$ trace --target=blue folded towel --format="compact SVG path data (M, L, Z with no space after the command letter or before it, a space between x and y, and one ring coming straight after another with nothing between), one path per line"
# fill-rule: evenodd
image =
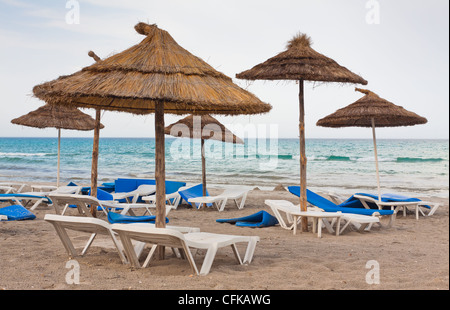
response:
M108 212L108 220L111 224L120 223L128 224L133 223L140 223L144 222L151 223L155 223L156 218L157 217L153 215L147 216L130 216L117 213L113 212ZM167 222L168 224L169 220L166 216L166 224Z
M229 223L234 224L241 227L257 227L259 228L273 226L278 224L278 220L274 216L263 210L248 216L238 218L230 219L217 219L216 222L223 223Z
M19 220L32 220L36 218L36 216L31 212L22 206L20 205L11 205L1 208L0 209L0 215L5 215L8 217L8 221Z

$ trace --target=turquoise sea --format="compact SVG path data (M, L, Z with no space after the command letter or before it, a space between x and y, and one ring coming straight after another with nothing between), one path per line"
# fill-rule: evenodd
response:
M211 141L206 141L206 165L207 181L209 185L215 187L226 184L240 184L256 186L262 189L270 189L279 184L286 186L299 184L299 143L297 139L287 139L257 140L247 139L243 146ZM411 195L449 197L449 140L383 140L379 139L377 143L382 192L395 192ZM372 139L307 139L306 143L308 187L313 190L329 191L344 194L350 194L357 191L375 193L377 188L373 144ZM57 138L0 138L0 181L56 182L57 150ZM119 177L154 178L154 138L100 138L99 164L98 162L99 183L112 181ZM166 137L166 179L178 180L193 184L201 182L200 140L180 139ZM92 153L92 138L61 138L61 183L72 181L89 185Z

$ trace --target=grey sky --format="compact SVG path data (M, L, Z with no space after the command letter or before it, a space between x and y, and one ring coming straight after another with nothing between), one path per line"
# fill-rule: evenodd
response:
M277 81L261 81L249 82L236 79L235 74L250 68L284 50L287 41L299 32L307 33L313 41L313 48L368 80L369 85L360 87L370 89L385 99L427 118L429 124L410 127L377 129L377 138L449 138L449 4L448 0L414 1L399 0L393 1L379 0L379 25L366 22L375 7L366 7L370 0L279 0L275 1L237 0L218 1L214 0L151 0L147 1L129 0L78 0L80 7L79 24L68 24L65 17L71 8L66 8L67 0L0 0L0 77L1 93L0 136L14 137L25 136L55 136L55 130L49 129L42 130L10 124L12 119L36 109L45 103L31 96L33 86L79 70L94 61L86 53L93 49L102 59L142 41L143 37L135 32L134 25L140 21L157 24L161 28L168 31L181 46L232 78L239 85L273 106L272 111L265 115L234 117L216 117L226 125L277 124L279 137L294 138L298 136L298 86L295 82ZM346 128L340 129L322 128L315 125L317 120L357 100L362 95L354 91L355 85L322 84L318 85L308 82L305 89L306 127L306 138L372 138L370 129ZM104 112L102 122L105 126L100 137L154 137L153 115L141 116L115 112ZM63 131L63 137L91 136L87 132ZM174 122L181 117L167 115L166 124ZM94 115L92 110L84 109L83 112Z

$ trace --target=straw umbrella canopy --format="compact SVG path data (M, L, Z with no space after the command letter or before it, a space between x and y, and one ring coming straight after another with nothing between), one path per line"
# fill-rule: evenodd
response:
M296 80L299 84L299 129L300 151L300 187L301 191L300 200L300 207L302 211L306 211L307 207L306 194L307 185L306 178L306 164L304 118L304 81L330 82L367 84L366 80L342 66L335 61L319 53L311 48L311 40L306 34L298 34L288 42L286 50L246 71L236 74L236 78L251 80ZM302 218L302 230L307 231L307 218Z
M203 196L206 196L206 171L205 148L204 144L205 140L214 140L238 144L244 144L244 141L235 135L216 119L209 115L204 115L198 116L190 115L170 125L165 128L165 134L174 136L195 139L201 139L201 151Z
M195 56L177 44L170 34L154 25L138 23L134 29L145 37L141 42L124 51L111 56L68 76L62 76L55 80L38 85L33 88L34 95L47 102L63 103L76 106L141 114L155 113L155 177L157 186L156 197L156 227L165 227L165 185L164 140L164 113L179 114L222 114L229 115L266 113L271 109L270 105L259 100L256 96L234 84L230 78L217 71L201 59Z
M11 120L11 123L30 127L41 128L54 128L58 129L58 145L57 168L57 185L59 188L60 176L60 149L61 129L85 131L89 131L94 129L96 124L95 120L89 115L82 112L75 107L71 106L57 105L45 104L45 105L20 117ZM104 128L104 127L101 123L99 127Z
M378 193L378 199L381 200L381 194L378 161L375 127L391 127L410 126L427 123L427 119L390 102L380 97L376 94L369 90L354 88L365 95L353 103L317 121L317 126L330 127L336 128L343 127L371 127L372 131L373 139L376 168Z

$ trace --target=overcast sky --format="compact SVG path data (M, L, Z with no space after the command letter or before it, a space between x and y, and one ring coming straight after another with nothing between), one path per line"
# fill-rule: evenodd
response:
M293 81L259 81L249 82L235 78L236 73L246 70L285 50L286 43L299 31L310 36L315 50L331 58L369 81L368 85L358 87L370 89L383 98L427 118L428 124L406 127L377 129L377 138L449 138L449 0L275 0L91 0L0 0L0 137L52 137L56 135L55 129L38 129L14 125L10 121L45 104L31 95L33 86L79 70L94 62L86 53L93 49L102 59L138 43L144 38L134 30L134 25L141 21L150 23L168 31L181 46L233 79L236 84L250 91L263 101L273 105L272 111L264 115L217 118L226 125L276 126L279 138L298 138L298 85ZM314 84L308 81L305 86L306 138L371 138L371 129L351 128L336 129L316 127L317 120L363 97L352 84ZM154 115L136 116L127 113L104 112L101 119L105 127L101 132L101 137L154 137ZM62 137L90 137L91 133L65 130ZM166 115L166 126L178 120L179 116ZM83 108L83 112L94 115L93 110ZM72 3L79 4L79 15L75 14L77 9Z

